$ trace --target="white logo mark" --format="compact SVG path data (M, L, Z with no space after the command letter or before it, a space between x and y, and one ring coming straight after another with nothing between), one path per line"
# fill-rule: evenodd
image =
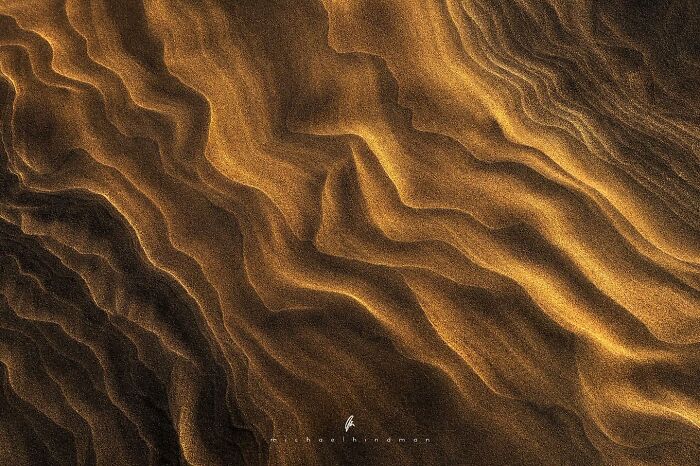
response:
M350 427L354 427L355 425L353 421L354 416L352 415L346 420L345 425L345 430L347 433Z

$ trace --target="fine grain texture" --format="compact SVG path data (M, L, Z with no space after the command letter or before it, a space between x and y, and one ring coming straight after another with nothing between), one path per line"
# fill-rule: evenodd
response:
M700 1L677 0L0 0L0 465L227 465L315 466L492 465L700 465Z

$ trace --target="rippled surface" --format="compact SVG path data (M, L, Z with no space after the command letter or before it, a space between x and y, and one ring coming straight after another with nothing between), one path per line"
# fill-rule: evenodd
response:
M700 454L700 4L694 1L550 0L201 0L3 0L0 4L0 83L2 152L0 159L0 464L383 465L585 465L695 465ZM342 435L372 438L368 444L329 443ZM430 438L429 444L397 443L396 436ZM342 424L352 414L355 425L347 434Z

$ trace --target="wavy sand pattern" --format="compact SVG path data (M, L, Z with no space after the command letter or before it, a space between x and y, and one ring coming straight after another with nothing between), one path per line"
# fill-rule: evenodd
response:
M1 0L0 15L0 465L336 465L693 465L700 456L700 3L693 1L543 0ZM368 444L332 444L350 414L355 424L346 435L372 438ZM429 443L397 443L397 436L431 438ZM281 445L271 438L302 439Z

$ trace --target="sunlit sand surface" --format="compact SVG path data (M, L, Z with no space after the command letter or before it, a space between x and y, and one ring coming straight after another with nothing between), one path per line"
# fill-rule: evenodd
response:
M693 465L700 455L700 3L692 1L553 0L0 0L0 464L5 465L539 465ZM329 442L342 436L372 439L355 445Z

